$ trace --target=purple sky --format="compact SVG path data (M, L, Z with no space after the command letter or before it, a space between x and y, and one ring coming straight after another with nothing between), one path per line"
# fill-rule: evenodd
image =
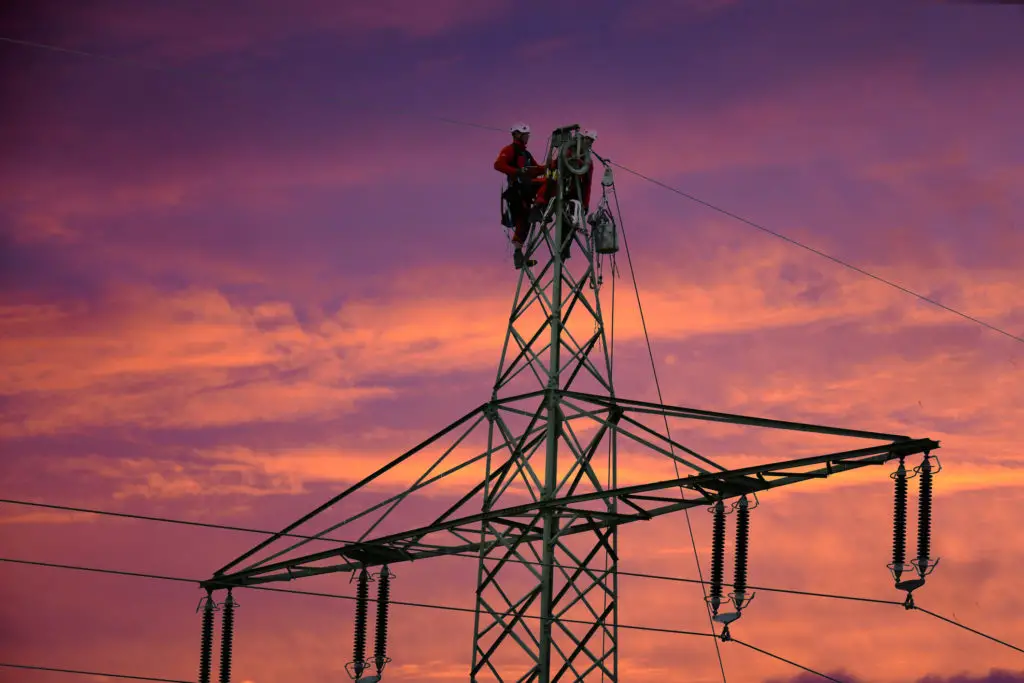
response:
M93 57L0 41L0 440L0 497L277 529L488 398L516 278L497 212L501 178L490 166L517 119L531 123L536 154L551 128L577 122L599 131L598 152L625 166L1008 331L1024 337L1024 52L1022 8L903 0L766 0L534 1L163 0L25 1L0 12L0 37L86 52ZM1016 342L617 169L616 182L665 400L674 404L928 437L942 441L934 544L943 561L919 602L1011 642L1024 642L1023 599L1016 587L1024 546L1014 514L1024 503L1023 349ZM0 661L194 679L199 629L194 586L0 565ZM866 682L1018 680L1024 656L937 621L894 608L764 593L744 617L740 638L816 669ZM898 599L886 572L892 505L887 473L875 471L772 493L755 516L750 580L764 585ZM0 511L2 556L203 578L257 540L255 536L43 512L5 504ZM234 681L336 681L349 657L350 602L244 593ZM395 612L393 680L465 680L473 622L469 616L405 608ZM721 679L709 639L627 632L621 637L623 680L710 681ZM696 587L624 578L621 621L670 628L706 628ZM674 518L622 530L623 570L696 577L689 541ZM621 253L615 383L619 395L657 400L631 284ZM471 606L474 563L448 560L402 571L395 598ZM712 431L691 437L727 467L784 458L818 443L794 438L762 441ZM729 683L796 679L793 667L723 644ZM0 671L0 681L63 682L65 675ZM624 463L624 477L663 475L641 458ZM693 517L703 563L707 561L710 518ZM351 595L346 576L307 587ZM440 116L501 130L445 123Z

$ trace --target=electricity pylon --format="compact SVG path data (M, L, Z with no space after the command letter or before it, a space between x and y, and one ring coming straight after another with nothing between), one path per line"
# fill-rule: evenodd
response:
M470 679L530 683L618 679L618 528L698 506L714 507L716 544L710 601L720 624L736 619L748 600L740 584L731 597L735 611L719 615L723 502L736 498L745 556L747 497L773 488L929 452L940 446L933 440L720 413L619 398L613 389L611 353L601 308L601 258L617 249L614 221L605 198L586 221L579 200L595 158L577 125L554 130L547 153L555 189L526 249L538 262L521 270L491 399L215 572L202 586L209 592L346 571L360 573L353 677L360 681L372 662L364 660L367 570L407 562L452 554L476 557L478 565ZM685 419L876 441L867 447L729 470L644 422L652 417ZM623 486L618 481L620 439L673 465L674 477ZM380 677L386 664L387 579L382 579L375 662ZM300 529L329 511L343 519L316 533ZM441 453L417 476L397 474L433 450ZM421 521L428 514L433 521L409 528L392 514L400 506ZM204 620L204 663L209 681L209 638ZM601 193L614 191L608 165ZM230 633L226 633L228 652L221 665L230 667ZM327 535L347 528L346 540ZM428 494L420 503L410 504L415 493ZM321 550L297 552L312 542Z

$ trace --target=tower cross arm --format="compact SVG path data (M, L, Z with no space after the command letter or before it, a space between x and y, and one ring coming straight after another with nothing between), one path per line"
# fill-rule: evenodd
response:
M202 584L206 587L217 588L293 580L300 577L352 570L367 566L398 563L439 556L468 553L499 544L518 544L539 535L538 520L545 514L554 513L571 521L559 531L561 536L648 519L696 506L712 504L715 500L733 498L872 465L880 465L894 459L939 449L939 442L922 437L852 450L800 458L741 468L560 497L475 514L358 543L343 544L338 547L226 575L216 575ZM611 500L618 500L633 511L607 514ZM481 524L492 533L486 540L468 541L469 533L479 534ZM694 495L670 498L653 494L674 490L688 491ZM590 503L598 506L592 511L580 506ZM508 531L503 534L496 533L500 527Z
M561 391L563 397L595 404L607 409L616 408L626 413L649 414L672 418L691 419L701 421L722 422L739 425L836 436L895 442L914 441L909 436L796 422L676 406L617 397L611 397L573 391Z

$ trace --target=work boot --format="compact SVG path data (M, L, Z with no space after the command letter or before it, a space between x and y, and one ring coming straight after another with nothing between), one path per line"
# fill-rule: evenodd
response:
M532 259L526 259L520 247L515 249L514 256L514 265L515 269L520 269L523 267L524 263L530 267L535 266L537 262Z

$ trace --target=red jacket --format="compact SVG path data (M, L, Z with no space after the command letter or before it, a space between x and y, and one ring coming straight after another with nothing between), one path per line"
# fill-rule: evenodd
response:
M523 146L514 142L505 146L500 152L494 163L494 169L507 175L511 182L520 169L528 169L527 174L533 176L539 175L544 171L538 168L532 154Z

